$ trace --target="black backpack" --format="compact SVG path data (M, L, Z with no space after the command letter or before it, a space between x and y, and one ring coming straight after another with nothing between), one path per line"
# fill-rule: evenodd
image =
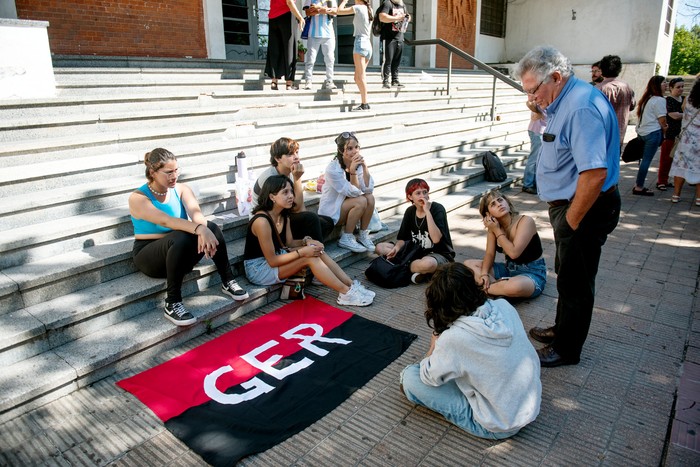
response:
M507 180L507 173L503 164L498 156L491 151L481 153L482 161L485 171L485 180L491 182L501 182Z
M418 244L412 241L407 241L402 248L392 260L388 260L385 256L379 256L370 262L369 266L365 272L366 278L373 283L383 288L395 288L407 286L411 283L411 278L410 263L415 259L420 259L425 253L424 249Z
M373 19L371 28L372 32L373 35L378 37L381 35L382 25L381 21L379 19L379 14L383 7L383 2L382 2L376 11Z

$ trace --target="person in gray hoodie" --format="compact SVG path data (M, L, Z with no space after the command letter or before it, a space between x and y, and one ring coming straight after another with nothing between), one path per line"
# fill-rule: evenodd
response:
M472 270L460 263L449 263L438 268L426 292L427 306L425 313L427 324L434 330L429 351L421 362L406 367L401 374L401 387L409 401L426 407L443 415L449 422L478 437L490 439L504 439L512 436L535 419L539 413L541 400L540 364L534 348L529 341L516 310L505 299L489 300L476 283Z

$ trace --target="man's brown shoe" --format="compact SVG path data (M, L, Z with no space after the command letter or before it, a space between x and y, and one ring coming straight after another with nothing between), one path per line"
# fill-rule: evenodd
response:
M537 350L537 352L540 361L541 367L555 367L565 365L573 365L578 364L578 361L563 358L550 346L549 345Z
M554 341L555 335L554 327L544 328L534 327L530 329L529 334L532 338L539 342L546 344L550 344Z

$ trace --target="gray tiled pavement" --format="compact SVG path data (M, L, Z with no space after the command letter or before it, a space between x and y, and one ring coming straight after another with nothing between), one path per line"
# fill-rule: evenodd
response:
M700 209L691 205L692 193L687 186L681 204L671 205L669 192L648 198L630 195L636 166L622 167L623 217L605 246L598 279L596 306L590 333L580 365L542 370L543 398L540 417L512 439L498 442L472 438L431 412L408 403L398 390L398 373L406 365L419 359L428 348L429 332L422 315L422 286L412 286L396 291L378 290L374 306L354 311L359 315L419 334L419 339L397 360L327 416L304 431L268 451L242 461L243 466L293 465L304 466L347 465L379 466L516 465L700 465L700 446L682 447L670 441L675 395L680 383L683 365L700 365L700 306L697 298L700 257ZM0 465L205 465L203 461L165 430L157 418L133 397L115 386L114 382L173 357L231 329L244 324L281 305L274 303L130 370L108 378L37 409L0 426ZM545 204L533 196L511 190L517 208L534 216L542 236L550 274L544 295L532 301L524 301L516 306L526 328L553 323L556 292L553 264L553 241ZM451 214L449 220L459 260L481 256L484 243L483 231L475 209L465 208ZM327 289L312 287L310 293L333 304L334 296ZM361 276L367 259L348 268L351 275ZM691 387L689 398L700 401L700 393Z

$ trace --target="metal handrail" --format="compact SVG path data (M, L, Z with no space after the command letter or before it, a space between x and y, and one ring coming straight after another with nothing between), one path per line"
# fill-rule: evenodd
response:
M450 95L450 87L452 67L452 55L454 54L466 60L478 68L493 76L491 108L491 120L495 120L495 105L496 79L500 80L521 92L525 92L520 84L488 65L480 61L457 47L442 39L411 40L405 39L406 44L411 46L436 45L444 47L448 52L447 94Z

